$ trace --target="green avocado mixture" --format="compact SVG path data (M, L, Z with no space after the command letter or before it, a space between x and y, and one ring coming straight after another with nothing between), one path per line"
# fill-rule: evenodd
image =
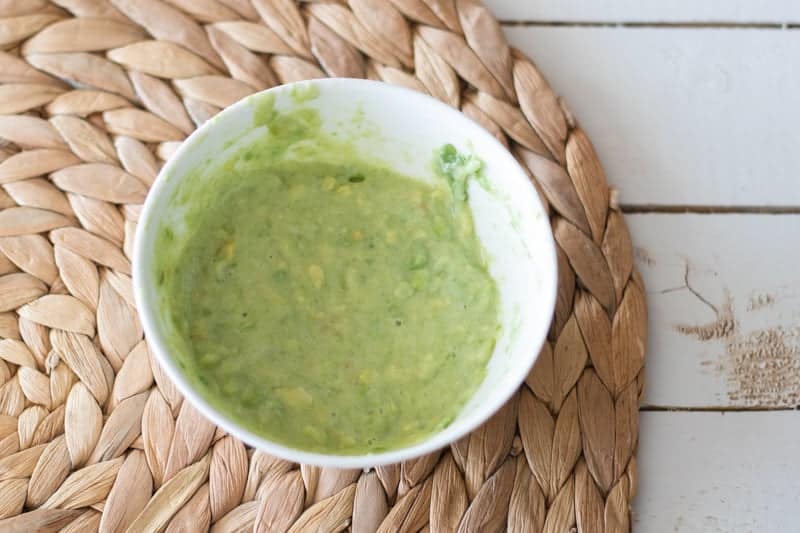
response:
M377 452L412 444L449 424L481 383L499 331L497 286L489 273L466 202L466 179L480 174L482 163L475 157L461 155L449 144L434 157L438 183L433 185L396 173L381 163L360 158L349 143L321 131L318 113L309 107L278 114L268 103L257 110L255 124L265 132L233 155L204 182L178 195L187 204L186 235L180 242L168 227L158 231L157 250L178 250L159 259L155 270L166 312L185 349L178 359L205 399L252 432L294 448L324 453L355 454Z

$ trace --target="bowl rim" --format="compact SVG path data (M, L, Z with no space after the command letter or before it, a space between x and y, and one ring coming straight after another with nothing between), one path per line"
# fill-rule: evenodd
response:
M406 100L409 109L415 109L414 100L426 101L445 117L463 122L473 137L480 137L491 146L492 159L507 158L533 193L534 204L530 207L540 211L548 228L545 241L538 250L547 250L547 257L537 255L537 261L549 261L552 274L542 281L542 298L538 304L546 306L546 316L551 317L555 308L558 270L555 243L547 211L538 191L518 161L500 141L478 123L458 110L429 95L407 88L377 81L351 78L322 78L279 85L250 95L231 105L193 131L164 165L150 189L139 217L134 242L132 262L132 274L135 302L149 348L157 361L185 399L205 417L224 431L252 447L283 459L298 463L337 468L367 468L400 462L425 455L445 447L472 432L494 415L516 392L525 380L538 357L550 326L550 321L535 325L534 344L530 346L530 357L522 364L518 364L506 371L508 385L506 389L498 388L489 395L490 399L468 416L412 444L376 453L356 455L339 455L308 451L289 447L247 430L215 408L193 387L170 355L156 325L155 306L146 293L147 266L144 262L146 236L157 223L160 217L154 205L166 186L167 179L184 155L212 129L222 116L230 114L267 94L291 90L296 87L318 86L322 90L332 86L357 84L360 90L395 93L394 97Z

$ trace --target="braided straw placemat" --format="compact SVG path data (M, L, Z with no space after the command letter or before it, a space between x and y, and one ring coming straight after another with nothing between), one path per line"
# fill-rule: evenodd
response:
M630 530L629 506L636 488L637 405L641 393L646 323L643 285L633 269L630 237L590 142L529 59L509 47L496 20L475 0L363 0L302 2L280 0L0 0L0 311L0 531L248 531L482 531L612 532ZM247 94L281 83L323 76L369 77L427 92L468 114L506 143L531 174L549 204L557 243L560 274L558 301L549 340L525 386L489 423L443 452L367 472L299 466L251 450L205 421L176 391L149 355L132 299L130 251L141 203L161 164L195 126Z

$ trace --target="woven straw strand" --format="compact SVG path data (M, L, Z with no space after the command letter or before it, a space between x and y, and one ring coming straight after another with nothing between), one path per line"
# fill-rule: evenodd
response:
M630 238L590 141L529 59L509 47L497 22L477 0L338 0L295 3L291 0L30 0L3 3L0 12L0 498L0 531L350 531L451 531L622 532L630 530L630 502L635 494L639 399L642 391L646 320L644 288L633 266ZM250 449L204 420L179 394L150 355L134 308L130 275L131 244L143 200L160 167L191 130L240 97L285 82L326 76L370 77L428 93L471 116L513 151L549 206L559 259L558 301L550 332L537 364L518 393L485 425L442 452L368 472L326 469L293 464Z

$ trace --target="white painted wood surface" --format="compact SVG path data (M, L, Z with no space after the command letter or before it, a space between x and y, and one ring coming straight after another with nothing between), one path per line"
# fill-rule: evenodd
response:
M667 407L796 407L800 402L800 292L796 251L792 250L800 233L800 215L706 214L633 214L626 217L636 249L636 264L643 276L647 290L650 318L645 405Z
M526 21L550 23L557 22L619 23L631 22L644 23L788 23L800 21L800 3L793 0L487 0L488 4L499 19L506 21Z
M685 532L690 533L786 533L798 531L798 511L800 504L800 428L796 411L765 413L715 413L649 412L641 414L639 455L640 475L639 490L634 511L633 531L649 533Z
M797 185L800 152L797 148L797 125L800 119L800 30L739 29L548 27L507 27L509 41L533 58L557 92L564 98L596 146L610 179L620 188L623 204L712 205L800 205L800 189Z
M486 0L505 26L510 42L532 57L589 133L623 204L634 213L626 216L637 252L636 261L649 291L650 334L639 452L640 485L634 506L635 532L800 532L800 414L793 409L800 403L800 263L796 249L800 226L800 133L800 2L784 0ZM797 214L752 214L763 211L790 211ZM717 212L713 214L680 213L684 209Z

